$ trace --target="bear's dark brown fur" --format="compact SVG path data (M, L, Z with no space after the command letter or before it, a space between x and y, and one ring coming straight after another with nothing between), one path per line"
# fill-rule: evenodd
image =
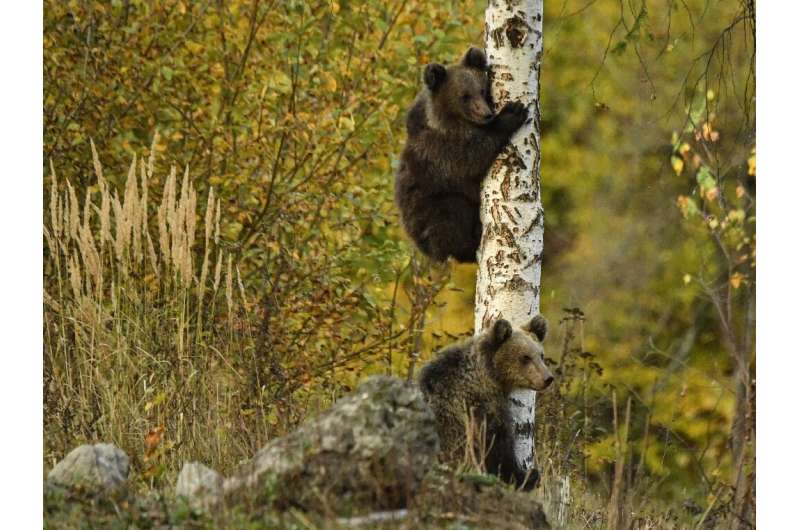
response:
M527 120L528 112L521 102L508 103L495 115L489 96L488 66L484 52L471 47L459 64L446 67L440 64L429 64L424 71L424 86L407 115L407 142L402 153L395 185L395 197L405 229L421 251L435 261L444 262L450 255L460 262L475 262L482 231L479 215L479 195L481 182L499 153L507 144L511 136Z
M462 343L449 346L442 350L437 357L423 368L419 377L420 387L436 417L442 459L454 465L464 461L466 449L485 457L486 470L501 477L507 482L530 489L538 484L538 472L534 469L529 476L516 460L514 453L514 438L508 404L510 392L517 389L544 390L554 379L545 363L542 344L547 332L547 322L540 314L520 329L513 329L508 320L498 320L485 332ZM467 447L467 418L472 418L471 430L483 429L484 439L470 437L475 446Z

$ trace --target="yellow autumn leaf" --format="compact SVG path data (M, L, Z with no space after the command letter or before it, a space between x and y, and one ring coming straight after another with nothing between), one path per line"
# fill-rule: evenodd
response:
M684 162L681 158L674 156L673 156L671 160L673 169L678 176L682 173L684 166Z
M731 285L734 289L738 289L742 283L744 279L744 276L740 273L737 272L732 275L730 279L730 283Z
M748 158L748 175L751 176L755 176L756 169L756 165L755 154L754 154Z
M683 280L684 284L688 284L692 281L692 277L690 274L686 273L685 275L684 273Z
M702 126L702 134L703 138L710 141L715 142L719 139L719 132L714 130L709 122L705 122Z

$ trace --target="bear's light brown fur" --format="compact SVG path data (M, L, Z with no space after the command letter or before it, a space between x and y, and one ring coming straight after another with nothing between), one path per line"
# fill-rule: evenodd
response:
M485 460L487 470L518 486L525 484L527 490L538 484L538 473L534 470L530 477L517 462L514 453L514 437L508 409L509 392L518 389L543 390L552 383L553 377L545 363L542 344L547 332L547 321L540 315L535 317L525 326L514 330L507 320L498 320L484 333L465 342L446 347L422 369L419 379L420 386L436 417L443 460L456 465L464 460L468 417L472 417L476 425L485 427L485 440L475 440L478 445L474 450L488 449Z

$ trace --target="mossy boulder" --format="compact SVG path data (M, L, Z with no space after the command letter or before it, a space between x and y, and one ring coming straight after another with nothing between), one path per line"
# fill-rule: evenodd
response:
M365 506L371 510L403 508L417 491L427 472L435 465L439 446L434 417L418 388L395 377L375 376L366 380L351 394L341 399L330 408L288 435L272 441L258 452L251 461L225 483L226 497L234 497L249 494L280 507L296 507L309 510L351 513Z

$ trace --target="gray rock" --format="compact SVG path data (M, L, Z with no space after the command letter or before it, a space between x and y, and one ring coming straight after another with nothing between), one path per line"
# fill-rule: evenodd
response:
M226 496L250 492L262 502L268 502L280 507L301 507L307 509L323 509L349 513L361 506L368 506L371 510L403 508L416 492L425 474L436 462L438 447L435 419L418 388L394 377L376 376L364 381L354 393L339 400L332 407L287 436L274 440L259 451L251 461L224 484Z
M115 445L106 443L102 443L94 445L82 445L74 449L49 472L47 481L50 485L70 487L80 486L98 493L109 493L123 486L127 481L129 460L127 455Z
M178 477L176 487L176 495L186 498L192 508L202 512L209 512L221 499L223 483L223 478L220 474L200 463L194 462L186 462L183 467Z

